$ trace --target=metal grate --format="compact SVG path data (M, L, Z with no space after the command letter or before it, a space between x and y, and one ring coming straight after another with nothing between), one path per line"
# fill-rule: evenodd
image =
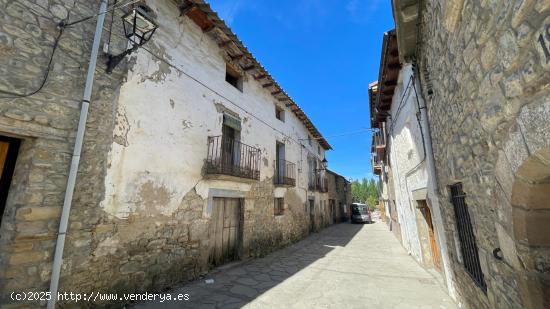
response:
M208 151L206 163L206 174L220 174L252 179L259 180L260 176L260 149L245 144L233 139L223 136L215 136L213 137L208 137Z
M451 194L451 201L454 207L456 222L464 264L466 270L478 287L480 287L486 294L487 288L481 268L478 253L475 236L473 230L467 205L465 201L465 193L463 192L461 183L457 183L457 184L450 186Z
M276 159L274 163L275 167L274 184L279 185L283 185L296 186L296 178L295 174L296 166L294 163L284 160L280 159L278 163Z

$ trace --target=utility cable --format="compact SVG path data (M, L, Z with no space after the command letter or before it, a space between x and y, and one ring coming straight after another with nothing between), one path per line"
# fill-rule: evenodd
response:
M26 93L19 93L0 89L0 94L5 94L9 96L0 96L0 99L7 99L22 98L31 96L41 91L44 87L47 81L52 67L53 61L54 56L59 44L60 40L65 28L72 26L90 19L115 10L135 3L142 0L131 0L131 1L117 5L115 4L108 8L103 12L86 17L78 20L74 22L68 22L69 16L67 16L67 19L62 21L58 24L59 31L57 36L54 42L48 63L45 70L42 81L37 89ZM28 8L28 9L37 13L35 9L30 8L22 3L21 4Z
M130 1L126 3L122 3L117 5L116 3L106 9L105 11L85 17L82 18L73 22L67 23L66 27L69 27L82 22L86 21L104 14L106 14L119 8L122 8L135 3L142 1L143 0L130 0Z
M0 99L5 99L20 98L32 96L42 90L47 80L52 67L53 59L61 37L65 28L63 24L59 24L59 31L54 43L52 50L42 81L37 89L33 91L26 93L22 93L24 94L4 90L0 90L0 93L9 95L11 96L4 96L0 97Z
M216 90L212 88L208 85L184 70L177 65L172 63L161 56L156 54L145 46L139 47L148 53L155 58L181 73L218 96L231 104L241 110L248 115L262 123L274 131L279 133L285 137L295 142L300 145L304 145L299 141L302 139L296 139L277 129L263 120L257 116L251 113L228 98ZM127 38L119 34L113 33L109 34L122 38L126 39ZM308 150L308 152L318 155L314 152ZM109 30L104 27L104 30L109 31Z

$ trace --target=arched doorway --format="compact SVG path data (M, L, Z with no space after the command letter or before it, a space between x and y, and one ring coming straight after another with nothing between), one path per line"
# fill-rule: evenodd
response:
M512 217L513 231L516 244L517 254L523 269L518 272L518 285L524 308L550 308L550 147L546 147L529 156L519 167L516 172L512 190L511 202L512 206Z

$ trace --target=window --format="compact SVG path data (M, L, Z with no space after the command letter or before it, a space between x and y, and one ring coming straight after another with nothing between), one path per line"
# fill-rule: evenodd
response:
M238 71L234 69L228 64L226 64L226 78L225 76L226 82L227 82L242 92L243 88L243 83L242 76Z
M318 154L321 155L321 149L319 145L317 147Z
M311 147L312 145L312 141L311 136L308 136L308 142Z
M284 198L275 198L274 209L274 215L276 216L280 216L284 214Z
M481 268L478 253L475 236L473 230L467 205L465 202L465 194L462 190L462 183L457 183L457 184L450 186L451 194L451 200L454 207L457 230L458 232L461 250L466 271L477 285L479 287L486 293L487 288Z
M284 109L276 105L275 108L275 115L277 119L283 122L285 121Z

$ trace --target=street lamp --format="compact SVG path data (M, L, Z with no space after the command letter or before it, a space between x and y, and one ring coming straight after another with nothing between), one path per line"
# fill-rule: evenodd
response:
M140 5L122 17L125 36L132 44L131 48L116 56L110 55L107 64L107 73L111 73L116 66L128 55L137 50L141 46L148 42L158 27L158 26L147 13L145 8Z
M328 166L328 162L325 157L321 162L321 168L317 169L314 170L317 172L326 171L326 170Z

